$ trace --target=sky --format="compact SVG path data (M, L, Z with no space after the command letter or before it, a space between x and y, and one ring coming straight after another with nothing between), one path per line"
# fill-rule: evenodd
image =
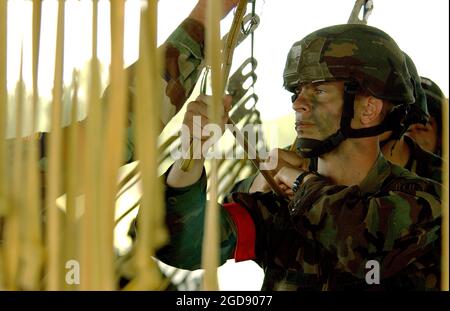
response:
M263 121L273 121L281 117L291 114L290 94L282 88L282 75L286 55L291 45L309 33L320 28L336 24L346 23L355 1L351 0L257 0L256 12L260 17L261 23L255 34L254 55L258 62L256 73L258 77L255 87L255 91L259 98L257 106ZM431 78L440 86L446 96L449 97L449 0L373 0L374 8L368 23L387 32L414 61L420 75ZM8 10L8 90L12 94L19 76L21 48L24 54L24 78L27 88L31 89L31 1L10 0ZM68 86L71 82L73 68L81 69L90 58L91 44L91 12L90 1L66 0L66 15L64 81ZM57 0L43 0L43 6L41 48L39 78L39 93L44 98L50 99L54 73L55 37L57 5ZM252 262L236 264L227 264L221 268L219 277L222 289L249 289L258 290L262 281L262 271ZM197 0L159 0L158 17L158 39L161 44L167 37L188 14L195 4ZM125 47L124 58L125 64L130 64L136 60L138 55L139 0L128 0L126 4L125 27ZM98 50L100 59L106 69L109 62L109 10L107 1L101 0L99 6L99 41ZM250 54L249 39L235 51L233 68L239 66ZM43 116L40 126L43 130L47 127L45 115L49 107L43 104L40 112ZM222 23L222 32L226 33L232 19L232 13ZM11 122L9 129L15 128Z

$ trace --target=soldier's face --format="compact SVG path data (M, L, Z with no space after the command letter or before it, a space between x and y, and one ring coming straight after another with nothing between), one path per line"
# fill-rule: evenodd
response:
M293 103L293 107L296 117L295 129L299 138L308 138L322 140L335 133L340 128L340 122L343 106L343 100L344 82L326 82L324 83L316 83L301 85L296 90L297 97Z
M409 131L405 134L411 137L425 150L431 153L437 153L438 135L437 124L434 117L430 117L430 121L426 125L418 124L414 124L407 130Z

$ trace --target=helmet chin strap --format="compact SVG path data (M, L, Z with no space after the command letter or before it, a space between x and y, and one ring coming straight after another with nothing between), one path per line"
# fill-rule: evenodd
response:
M401 135L398 135L398 132L397 134L393 131L389 136L388 138L382 141L380 141L380 147L383 148L388 142L393 141L398 141L400 139Z
M297 139L297 151L302 157L307 158L315 158L321 155L329 152L336 148L340 143L346 139L339 129L336 133L330 136L326 139L321 141L321 140L306 138L301 138Z
M393 141L394 141L394 144L391 146L390 151L390 155L392 156L396 145L400 138L396 136L398 136L399 135L395 135L394 132L385 140L380 142L380 148L383 148L388 142Z

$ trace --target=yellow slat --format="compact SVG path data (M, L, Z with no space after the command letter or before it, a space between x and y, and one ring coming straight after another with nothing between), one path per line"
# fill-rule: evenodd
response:
M63 266L61 255L60 241L61 231L60 215L56 203L56 199L60 193L61 179L61 133L62 135L61 122L63 79L64 34L64 0L58 0L58 7L57 31L56 44L55 67L51 116L51 126L48 150L49 150L48 161L48 177L46 189L46 207L47 221L46 236L47 258L46 266L47 278L46 290L56 290L61 289L62 285L61 273Z
M162 86L160 76L160 56L157 49L157 0L149 0L147 8L141 16L140 53L140 58L138 64L137 95L135 106L136 117L137 149L142 182L142 195L138 221L139 232L137 244L136 256L137 278L128 289L153 290L160 289L162 282L156 263L150 257L155 255L155 250L163 245L167 240L167 232L164 225L164 215L162 189L158 176L158 160L159 106L162 101Z
M23 171L23 149L22 128L22 122L25 87L23 79L23 45L22 43L20 65L20 73L19 80L16 85L15 96L15 137L13 141L12 158L12 169L11 174L12 186L11 191L8 196L9 214L5 226L5 250L6 280L7 286L11 289L18 289L18 283L19 265L22 248L22 231L23 227L20 222L23 214L23 197L21 194L21 175ZM9 171L6 175L9 176Z
M85 290L97 289L99 285L99 279L100 271L98 266L96 266L95 260L99 255L99 251L95 244L98 239L98 235L95 229L95 226L98 218L94 210L99 204L99 195L100 183L99 174L101 142L102 126L102 112L100 104L100 88L99 61L97 55L98 8L98 0L91 1L93 6L92 25L92 56L90 64L90 77L88 95L88 107L86 144L90 147L85 149L84 159L85 170L83 183L85 191L85 205L82 223L81 253L81 280L80 289Z
M101 183L100 200L101 216L99 226L101 241L99 248L102 255L101 266L101 284L100 288L104 290L110 290L115 289L114 270L114 223L115 199L117 191L118 170L122 162L124 145L126 118L126 81L127 77L125 73L123 60L124 40L124 0L111 1L111 56L110 79L110 91L108 103L108 111L105 121L105 136L103 140L103 150L109 150L101 164Z
M23 269L20 276L20 287L27 290L37 290L41 289L41 273L43 265L43 260L44 253L42 237L42 226L41 211L42 205L41 188L41 184L38 159L38 135L32 135L27 142L28 148L26 155L26 173L23 179L25 182L25 199L24 212L21 218L23 229L25 233L23 245ZM37 116L36 112L37 110L39 97L38 90L38 68L41 18L41 10L42 2L37 0L33 0L32 50L32 77L33 81L32 90L33 90L31 111L32 133L36 133Z
M213 158L210 162L211 168L209 176L210 183L209 188L209 200L207 206L205 217L205 234L202 247L202 267L205 271L203 278L203 290L218 290L217 268L219 264L219 208L217 203L218 197L218 187L217 160ZM219 123L222 104L223 88L224 83L221 65L222 61L220 31L221 1L210 1L207 10L206 45L206 60L211 69L211 80L212 96L210 105L208 105L209 110L208 115L212 123ZM210 149L214 153L214 147Z
M78 159L79 141L79 136L80 126L77 119L78 111L78 74L74 69L72 77L72 88L73 92L71 104L71 123L68 132L68 140L67 155L64 160L67 160L67 172L66 177L67 193L65 225L65 255L64 259L66 262L70 260L75 260L79 261L78 250L79 241L77 232L78 226L76 204L76 200L78 192L77 186L79 181L78 167L79 163ZM66 284L66 287L71 290L74 290L78 288L77 284Z
M7 120L6 116L7 114L7 86L6 82L7 70L6 62L7 56L7 1L0 1L0 171L3 174L0 174L0 217L5 217L7 212L7 187L5 169L6 171L6 140L5 140ZM3 245L0 245L0 289L6 289L5 271L4 252Z

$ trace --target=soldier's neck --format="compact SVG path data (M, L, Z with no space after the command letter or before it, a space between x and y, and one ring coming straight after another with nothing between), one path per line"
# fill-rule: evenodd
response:
M363 181L377 159L380 150L378 144L378 139L375 137L371 137L367 138L349 139L340 144L340 146L333 151L318 158L318 173L329 178L334 184L347 186L358 185Z
M410 157L410 150L408 145L405 141L403 137L398 140L391 140L386 143L381 149L384 156L388 161L401 167L405 167Z

